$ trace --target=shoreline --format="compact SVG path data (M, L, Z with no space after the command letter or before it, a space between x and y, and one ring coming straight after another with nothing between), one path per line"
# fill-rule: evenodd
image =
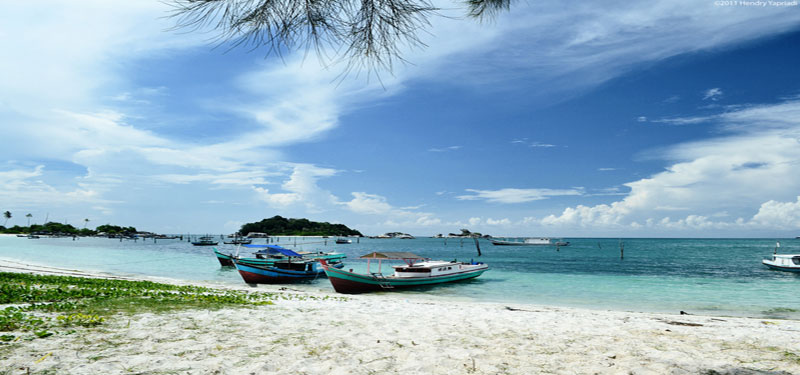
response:
M191 310L170 314L146 314L115 316L96 329L79 329L74 333L4 345L0 368L10 369L10 374L49 372L72 374L94 373L117 374L129 373L288 374L358 374L381 373L441 374L550 373L557 374L612 373L655 374L672 373L785 374L800 373L800 321L595 310L507 303L454 301L385 295L354 295L288 290L276 285L254 290L301 297L276 300L276 305L215 310ZM52 267L26 270L0 259L0 266L12 266L23 272L80 272ZM196 282L188 284L219 288L241 289L230 286ZM163 279L119 277L124 279L171 282ZM343 301L324 298L331 295L347 298ZM89 274L94 277L108 277L101 274Z

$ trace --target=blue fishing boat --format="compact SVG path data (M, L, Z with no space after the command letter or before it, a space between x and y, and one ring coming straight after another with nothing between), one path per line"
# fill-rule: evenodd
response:
M326 257L333 262L333 267L339 268L343 267L341 260L345 255L337 254L333 255L321 253L317 254L311 253L302 254L276 245L251 245L247 247L264 247L263 251L255 253L257 258L245 258L231 257L231 260L244 281L249 284L263 284L286 283L315 279L321 276L325 278L325 273L317 259L322 259ZM266 258L258 258L259 255L266 255Z
M225 253L216 248L213 248L215 256L223 267L234 267L233 258L237 259L242 263L251 265L268 266L278 260L285 260L287 256L282 253L283 250L289 250L280 246L274 245L242 245L246 248L260 249L253 253L252 257L239 257L237 248L237 254L231 253ZM346 255L338 252L315 252L293 251L293 253L298 254L304 259L308 260L319 259L324 259L335 265L342 262Z

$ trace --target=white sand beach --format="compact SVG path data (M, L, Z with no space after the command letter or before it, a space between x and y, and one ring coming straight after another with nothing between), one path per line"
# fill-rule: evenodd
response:
M99 328L81 329L72 334L20 342L2 350L0 373L15 374L302 374L738 374L800 374L800 321L603 311L540 306L445 301L421 298L407 298L401 294L345 296L346 300L324 299L326 295L280 290L281 286L260 286L256 290L286 293L288 299L279 299L275 305L210 311L183 311L172 314L147 314L111 318ZM30 272L48 272L31 266Z

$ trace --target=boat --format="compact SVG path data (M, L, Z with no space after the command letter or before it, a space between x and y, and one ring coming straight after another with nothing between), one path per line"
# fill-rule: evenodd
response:
M252 243L252 239L242 238L237 238L231 241L223 241L224 244L243 245L246 244L250 244Z
M337 238L335 241L336 244L348 244L352 243L352 240L348 239Z
M794 272L800 272L800 254L777 254L778 247L780 249L780 242L777 242L775 248L772 258L766 258L762 260L762 264L763 264L771 269L776 270Z
M235 258L242 263L251 265L268 266L278 260L282 260L287 257L283 255L282 250L289 250L277 245L242 245L246 248L257 248L261 250L254 252L252 257L241 257L237 254L220 252L217 248L213 248L214 253L222 267L235 267L233 260ZM334 252L314 252L292 251L307 260L318 259L325 259L335 265L341 263L346 256L345 254Z
M202 236L204 237L199 237L197 241L190 242L195 246L214 246L218 245L218 241L214 241L211 236Z
M521 241L514 241L502 240L490 239L491 243L498 246L569 246L570 242L566 241L554 241L549 238L525 238Z
M232 253L227 254L220 252L217 248L213 248L214 253L219 261L221 266L226 267L234 267L233 260L232 262L233 254L230 254Z
M255 262L233 256L231 259L238 272L245 282L249 284L265 284L284 283L311 280L321 277L325 277L325 272L316 259L321 259L323 258L307 259L303 255L292 250L273 245L265 245L270 247L269 249L271 254L275 255L275 258L259 259ZM343 267L342 261L328 258L334 264L330 267Z
M319 261L334 289L337 293L352 294L379 291L390 291L396 289L426 286L466 280L478 277L490 268L482 262L434 261L409 252L374 252L360 257L367 260L367 274L354 273L352 269L348 271L331 267L326 260L320 259ZM406 264L393 266L394 274L387 276L383 275L380 271L383 260L403 260ZM370 262L378 259L378 272L374 273L370 272Z
M800 254L775 254L770 258L766 258L762 260L762 264L763 264L771 269L784 271L795 272L800 272Z

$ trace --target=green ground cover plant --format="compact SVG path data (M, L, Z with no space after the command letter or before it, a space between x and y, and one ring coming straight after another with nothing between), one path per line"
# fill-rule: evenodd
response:
M71 327L95 327L101 325L112 316L118 314L135 314L145 312L162 313L185 309L214 309L268 305L280 295L272 293L257 293L216 289L194 286L183 286L144 281L25 274L17 273L0 273L0 307L0 336L0 342L16 341L22 337L31 338L43 338L59 332L64 332Z

